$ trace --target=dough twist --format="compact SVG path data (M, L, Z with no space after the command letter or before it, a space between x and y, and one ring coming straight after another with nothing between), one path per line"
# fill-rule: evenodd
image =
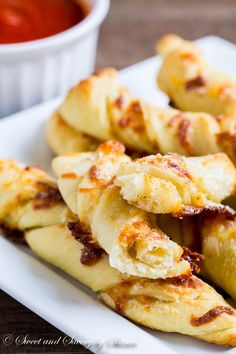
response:
M222 215L204 219L201 229L202 251L205 257L204 264L206 271L215 284L222 287L226 291L236 300L236 218L228 218Z
M53 160L53 169L59 178L58 185L64 199L68 205L78 217L83 226L92 234L95 241L108 253L110 264L121 272L127 273L132 275L150 278L163 278L175 276L188 272L190 268L189 263L181 258L183 251L177 244L172 242L155 224L153 215L131 206L122 198L118 187L114 186L114 182L119 166L130 160L128 156L124 154L124 145L114 141L110 141L101 145L95 153L84 153L67 156L58 157Z
M167 213L175 214L180 216L185 214L190 215L199 213L203 210L214 210L220 212L230 212L230 208L219 204L224 199L235 193L236 181L236 169L228 157L221 153L197 157L184 157L176 154L162 155L152 155L132 161L128 161L120 165L115 183L120 187L123 198L140 209L156 214Z
M82 264L85 238L77 239L67 226L78 225L78 218L69 211L63 202L54 181L43 172L37 169L24 167L12 161L1 161L0 176L0 183L1 203L0 210L2 223L9 227L13 227L25 231L25 239L34 252L50 263L60 268L98 293L101 299L108 305L121 314L139 323L158 330L183 333L207 341L221 345L236 346L236 313L215 290L189 272L184 275L166 279L160 279L156 280L132 276L121 273L109 265L109 257L104 253L90 265ZM88 248L94 248L91 243ZM67 163L67 169L71 168Z
M236 115L236 81L225 74L211 67L203 57L195 44L185 40L175 35L166 35L161 39L157 45L157 50L162 56L164 60L162 65L158 74L158 85L170 98L177 107L183 110L194 111L203 111L215 115Z
M120 273L109 265L108 257L104 256L96 263L90 266L83 265L80 261L83 249L80 243L73 238L65 226L52 226L33 230L26 233L26 240L35 253L50 263L55 265L93 290L98 292L100 298L109 306L119 313L138 323L157 330L182 333L213 343L220 345L236 346L236 313L213 288L193 275L157 280L133 277Z
M71 213L64 203L56 184L55 180L48 176L45 172L40 169L31 167L26 167L12 160L0 160L0 223L4 223L5 226L14 229L24 230L28 228L45 226L53 224L64 223L67 219L72 217Z
M218 118L206 113L198 113L182 112L171 108L159 109L132 97L127 90L119 85L117 73L114 69L105 69L96 75L90 77L71 89L62 105L50 118L47 124L46 133L48 141L53 151L58 155L70 152L79 152L91 150L95 150L99 142L109 139L118 139L132 151L151 153L164 153L174 152L188 156L196 156L223 151L227 153L235 163L235 144L236 118Z
M236 223L236 218L225 215L206 213L206 215L202 215L195 217L190 217L180 220L167 215L158 215L158 224L161 229L171 237L174 241L183 246L186 246L192 250L202 253L204 257L202 265L203 267L202 271L204 276L208 278L223 289L236 300Z

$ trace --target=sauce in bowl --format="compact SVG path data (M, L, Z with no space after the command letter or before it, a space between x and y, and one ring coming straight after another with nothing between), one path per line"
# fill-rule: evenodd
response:
M72 27L82 21L87 15L89 10L87 6L82 2L70 0L0 0L0 44L7 44L23 42L45 38L62 32Z

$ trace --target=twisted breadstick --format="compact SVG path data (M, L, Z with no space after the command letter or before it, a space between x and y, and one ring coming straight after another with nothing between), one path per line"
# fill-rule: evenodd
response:
M236 221L235 217L230 217L226 215L212 215L208 213L208 214L195 217L190 217L180 220L167 215L158 215L158 226L176 242L182 245L190 248L194 251L200 252L204 255L203 266L203 274L216 284L222 288L236 300L236 225Z
M226 291L236 300L236 219L228 218L222 215L211 218L204 219L201 230L202 246L202 251L205 256L204 264L207 272L212 280Z
M88 234L81 229L77 219L65 206L56 187L55 182L42 171L32 168L26 168L12 161L1 161L0 178L1 208L1 223L25 231L25 239L34 252L47 261L60 268L98 293L106 304L125 316L137 322L152 328L164 331L184 333L206 341L222 345L236 346L236 312L212 288L189 272L179 277L155 280L135 277L121 273L109 265L108 256L99 249L91 242ZM89 252L93 262L86 263ZM22 217L16 218L15 213Z
M120 165L115 183L121 188L121 193L125 200L139 208L148 212L160 214L161 213L170 213L182 215L187 214L196 214L200 212L204 209L216 210L225 212L230 210L224 206L217 204L235 192L236 182L236 171L234 166L228 157L223 153L197 157L185 157L175 154L163 156L158 154L149 156L132 161L128 161Z
M46 131L47 138L52 149L57 154L94 150L100 141L116 138L126 145L130 150L149 153L164 153L175 152L188 156L196 156L224 151L235 161L235 142L234 135L236 123L236 119L230 121L227 117L219 119L205 113L195 113L183 112L173 109L159 109L134 98L118 83L117 74L114 69L105 69L96 75L88 78L70 90L64 102L56 113L52 115L47 124Z
M150 278L164 278L179 275L189 271L189 263L181 258L183 251L177 244L172 242L161 230L156 227L153 216L127 204L120 194L119 189L112 185L120 165L130 160L124 153L124 146L114 140L101 145L95 153L85 153L69 156L55 158L53 162L53 169L59 177L58 185L64 199L68 205L78 216L80 221L86 229L90 231L94 239L109 255L110 264L122 272L137 276L144 276Z
M154 213L173 212L176 205L176 213L196 214L201 211L201 203L209 206L209 212L216 211L220 212L224 215L208 217L202 217L202 223L198 222L193 218L187 218L182 221L172 220L170 216L166 217L159 216L159 226L174 240L179 244L188 246L193 249L202 242L200 250L204 257L204 268L210 278L236 299L236 220L226 215L227 209L223 206L214 206L214 202L219 202L235 189L235 170L229 159L224 154L217 154L200 157L185 158L174 155L162 156L158 155L130 161L120 167L116 184L121 187L121 193L128 202L146 211ZM199 207L186 208L182 202L191 195L191 204ZM179 199L175 198L176 194L168 187L168 183L175 184ZM210 198L210 202L205 200L202 191ZM227 181L229 190L225 189ZM197 184L199 190L194 189ZM227 179L231 176L231 182ZM194 181L194 187L190 184Z
M195 44L185 40L175 35L165 35L159 42L157 46L157 51L162 55L164 60L162 65L158 74L158 86L168 95L175 106L183 110L194 111L203 111L215 115L236 115L236 81L221 72L214 69L206 62Z
M47 261L53 264L92 289L97 292L102 300L114 310L136 322L151 328L163 331L183 333L215 344L222 345L236 346L236 312L223 299L216 291L204 282L192 275L170 278L163 280L155 280L133 277L120 273L109 265L108 257L104 256L94 264L89 266L82 264L80 260L83 252L83 246L74 239L66 227L55 225L26 232L26 241L34 252Z
M72 216L70 210L66 207L58 190L56 182L43 171L37 168L25 167L12 160L0 160L0 223L4 223L4 225L12 229L16 228L22 230L33 227L39 227L54 224L63 223Z

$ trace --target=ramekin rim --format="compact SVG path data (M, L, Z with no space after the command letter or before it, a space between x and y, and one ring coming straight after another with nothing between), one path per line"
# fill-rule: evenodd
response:
M79 39L84 36L93 29L100 25L106 16L109 10L110 0L95 0L95 4L90 12L83 21L67 30L52 36L37 40L19 43L13 44L0 44L0 54L17 54L37 51L44 50L48 48L52 49L72 42Z

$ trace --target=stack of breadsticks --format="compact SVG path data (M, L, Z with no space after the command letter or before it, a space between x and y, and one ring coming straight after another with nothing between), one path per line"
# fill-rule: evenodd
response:
M204 241L206 230L214 224L208 222L208 217L213 213L233 226L235 211L219 203L224 199L234 193L236 182L236 171L230 160L223 153L201 157L185 158L175 154L166 156L154 155L132 161L124 152L124 146L115 140L104 143L94 152L80 153L58 157L53 160L52 167L58 179L57 184L42 171L22 166L12 161L0 161L0 218L5 230L16 229L21 232L22 239L41 257L60 268L97 292L103 301L118 312L139 323L158 330L187 334L213 343L236 346L236 311L210 286L197 276L202 256L184 246L183 234L170 238L171 234L165 233L162 217L168 217L170 222L183 222L178 217L199 214L205 222L199 230ZM215 278L221 283L221 276L217 270L212 269ZM233 294L235 289L228 288L224 281L221 286ZM228 271L233 273L233 264L228 264ZM222 174L216 174L216 166L220 167ZM203 250L208 258L207 244ZM226 177L230 177L227 184L223 183ZM221 258L228 254L223 252ZM213 227L217 227L218 219Z
M164 59L158 77L158 84L175 106L188 112L172 108L160 109L136 99L118 82L117 73L114 69L106 69L86 79L70 90L64 102L52 115L47 123L46 132L49 144L56 155L62 155L53 159L52 168L58 180L53 180L44 172L34 168L25 167L13 161L1 160L0 165L0 221L6 233L11 237L15 230L19 240L26 242L39 256L58 267L95 291L106 304L121 314L143 325L162 331L183 333L215 344L236 346L236 312L213 287L218 286L236 301L236 211L230 207L236 204L236 160L234 111L236 107L236 86L228 79L212 70L193 44L173 35L165 37L159 42L158 49ZM125 145L130 153L150 155L133 160L125 152Z

